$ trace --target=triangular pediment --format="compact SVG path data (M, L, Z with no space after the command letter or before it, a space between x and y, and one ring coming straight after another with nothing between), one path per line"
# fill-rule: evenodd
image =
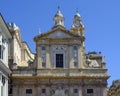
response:
M59 26L55 28L53 28L53 29L49 31L39 35L34 38L35 41L38 41L44 39L59 39L62 38L60 39L69 38L67 39L71 38L75 38L80 37L79 35L75 34L69 30L67 30L64 28Z
M72 38L74 36L72 36L68 33L61 31L58 30L58 31L53 32L49 34L46 36L44 37L51 38Z
M58 28L53 29L50 31L42 34L42 37L47 38L70 38L78 36L79 35L73 34L73 33L69 31L64 28L62 28L58 27Z

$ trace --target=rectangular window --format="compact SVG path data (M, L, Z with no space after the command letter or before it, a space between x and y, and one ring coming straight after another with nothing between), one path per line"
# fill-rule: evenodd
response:
M87 94L93 94L93 89L87 89Z
M77 67L78 66L78 62L76 61L74 61L74 66Z
M78 93L78 89L74 89L74 93Z
M46 89L43 89L41 90L43 95L44 94L46 93Z
M73 46L73 50L78 50L77 46Z
M56 54L56 67L59 68L63 68L63 54Z
M26 94L32 94L32 89L26 89Z
M45 46L41 46L41 50L46 50Z
M5 78L6 77L2 76L2 82L4 86L5 84Z
M44 62L42 62L42 67L45 67L46 65L46 63Z
M9 94L12 94L13 90L12 87L10 87L9 92Z

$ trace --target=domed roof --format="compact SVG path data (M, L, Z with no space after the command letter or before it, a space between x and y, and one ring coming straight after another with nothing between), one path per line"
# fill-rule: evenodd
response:
M79 17L80 18L81 17L78 11L78 9L76 9L76 15L75 13L74 18Z
M80 17L80 14L78 12L73 16L76 17Z
M58 10L56 14L55 13L55 17L58 16L63 17L63 15L60 10L60 7L58 5Z

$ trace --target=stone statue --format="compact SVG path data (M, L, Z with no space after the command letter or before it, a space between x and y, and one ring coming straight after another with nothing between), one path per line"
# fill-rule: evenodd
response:
M66 96L65 91L66 90L64 90L60 87L57 88L59 89L56 89L54 94L51 96Z

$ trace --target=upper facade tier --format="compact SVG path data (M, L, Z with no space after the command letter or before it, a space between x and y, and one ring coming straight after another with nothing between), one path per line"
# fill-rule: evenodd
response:
M55 23L53 27L47 32L45 32L34 37L34 40L36 44L36 52L35 57L32 62L29 60L26 65L28 66L23 66L22 63L20 63L22 66L18 66L17 69L13 70L14 76L19 75L23 76L26 72L26 77L27 75L32 76L32 75L51 77L49 76L58 77L56 76L66 77L66 78L70 76L70 77L75 76L80 78L81 77L87 76L88 77L97 77L104 78L104 77L108 78L106 66L106 64L104 60L104 57L99 53L94 52L90 52L86 54L85 50L85 46L84 44L85 40L84 31L84 26L80 15L77 10L75 16L74 14L73 24L70 30L67 30L64 25L64 17L61 11L60 12L60 8L58 8L58 10L54 17L54 21ZM23 53L21 55L22 57L25 56L29 57L30 56L24 55L22 55ZM26 60L30 59L31 58L27 58ZM20 73L22 74L17 74L17 72Z

